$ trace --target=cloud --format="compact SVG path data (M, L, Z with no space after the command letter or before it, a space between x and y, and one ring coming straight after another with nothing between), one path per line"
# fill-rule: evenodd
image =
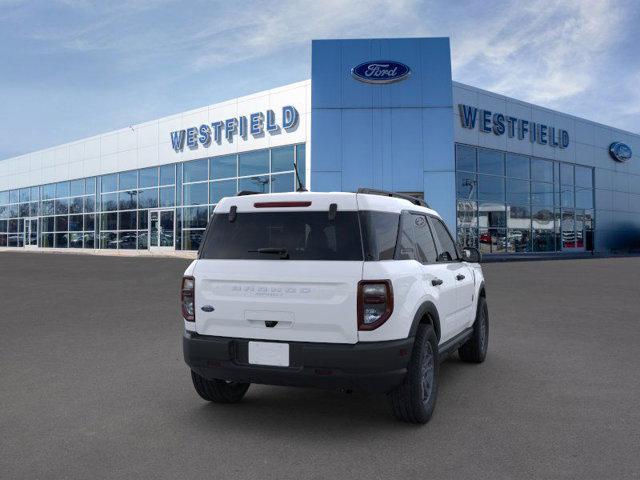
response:
M272 8L266 4L238 15L233 29L222 32L216 28L206 29L196 36L209 42L224 38L224 50L218 49L211 53L200 55L193 62L194 67L201 69L211 65L221 65L249 60L298 47L308 48L310 40L317 38L362 38L392 36L402 36L402 25L406 23L419 8L420 2L411 0L372 0L368 1L352 0L297 1L293 6L285 8ZM384 22L380 21L381 12L384 12Z
M517 8L507 9L483 28L485 35L462 36L455 44L454 70L473 81L474 77L485 84L486 88L512 96L524 97L533 103L546 103L581 94L591 87L598 74L598 61L616 42L620 36L619 25L624 21L623 10L615 8L610 1L568 0L554 5L540 1L527 3L524 9Z
M419 0L304 0L292 2L253 1L250 8L241 8L226 2L192 2L188 4L168 0L138 1L122 3L87 0L59 0L59 4L71 13L79 16L81 21L71 22L63 27L55 23L27 32L28 38L44 43L46 49L76 52L112 52L120 54L128 65L146 65L148 61L167 54L189 59L186 66L198 71L213 66L219 67L253 59L301 46L307 47L312 38L340 38L395 36L420 5ZM149 22L149 18L161 20L156 24ZM383 22L380 17L382 11L385 17Z
M263 84L283 79L274 72L257 72L251 67L268 57L300 75L309 71L310 40L316 38L359 38L427 36L450 36L452 40L452 67L455 80L527 101L622 127L640 123L640 95L636 87L640 78L640 58L632 54L621 60L620 55L627 49L637 49L635 28L640 8L635 0L568 0L557 2L537 0L518 1L494 0L457 2L429 0L345 0L253 1L248 5L219 1L132 0L125 2L107 2L95 0L59 0L39 9L33 3L19 0L0 0L11 3L12 22L0 22L0 31L14 31L16 36L36 49L34 62L47 57L85 59L107 67L113 78L112 86L117 89L123 75L131 80L120 88L134 92L143 88L134 79L154 77L154 85L187 85L194 91L212 87L207 77L226 68L247 88L265 88ZM238 92L225 85L215 85L215 95L230 96ZM618 74L622 64L625 74ZM15 18L20 13L24 21Z
M42 20L40 24L24 33L27 38L42 42L43 47L50 52L92 52L109 51L125 54L135 54L141 50L151 51L154 45L153 40L161 42L176 42L176 37L156 28L156 25L149 23L145 17L150 12L155 11L172 3L170 0L131 0L127 2L103 2L92 0L57 0L58 7L53 21Z

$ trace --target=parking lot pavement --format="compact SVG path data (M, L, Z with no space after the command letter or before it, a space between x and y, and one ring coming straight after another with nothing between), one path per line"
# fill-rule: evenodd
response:
M101 257L51 254L0 253L0 477L8 479L65 478L223 478L227 479L346 478L386 479L393 478L552 478L609 479L638 478L640 467L640 287L640 258L598 259L485 264L492 332L488 359L483 365L467 365L452 357L441 366L441 387L435 415L429 425L418 427L395 422L383 397L307 389L252 386L243 403L227 406L211 405L197 398L182 358L178 297L180 276L188 261L178 259Z

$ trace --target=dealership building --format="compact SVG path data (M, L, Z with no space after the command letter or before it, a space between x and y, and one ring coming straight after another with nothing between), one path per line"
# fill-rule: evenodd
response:
M452 81L450 49L448 38L415 38L407 39L322 40L312 41L312 79L189 111L9 159L0 160L0 248L166 251L197 249L217 201L241 191L295 192L298 179L311 191L352 191L365 187L408 193L422 197L441 214L461 243L478 246L484 254L564 254L574 252L622 252L640 249L640 163L632 154L640 152L639 135Z

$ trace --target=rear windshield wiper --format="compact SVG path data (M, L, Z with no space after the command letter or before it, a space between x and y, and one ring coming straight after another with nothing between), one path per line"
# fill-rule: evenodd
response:
M269 247L261 248L254 250L248 250L249 253L271 254L275 254L280 255L282 259L289 259L290 257L287 248Z

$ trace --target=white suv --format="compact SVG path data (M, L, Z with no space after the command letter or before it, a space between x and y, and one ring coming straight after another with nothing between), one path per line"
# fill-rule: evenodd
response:
M424 424L431 418L437 395L439 361L457 349L461 360L478 363L484 361L488 340L488 312L480 256L476 249L459 250L439 215L416 198L362 188L358 193L292 193L243 195L225 198L216 206L197 258L186 270L182 285L181 302L185 328L183 344L185 362L189 365L195 390L202 398L215 402L236 402L242 399L251 383L319 387L387 393L397 419Z

